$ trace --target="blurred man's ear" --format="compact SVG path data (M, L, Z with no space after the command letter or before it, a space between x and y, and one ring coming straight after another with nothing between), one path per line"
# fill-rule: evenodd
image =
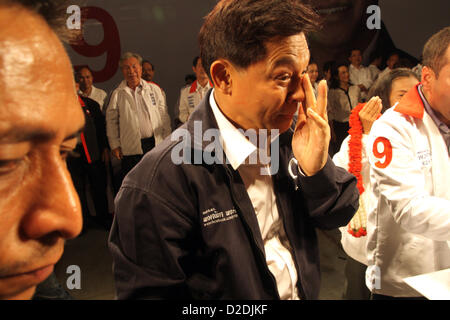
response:
M426 91L430 91L429 90L434 82L435 78L436 79L434 71L429 67L425 66L422 69L421 81Z
M213 84L215 89L221 92L222 94L227 95L231 94L232 80L232 72L233 66L229 61L222 59L214 61L210 68L210 72Z

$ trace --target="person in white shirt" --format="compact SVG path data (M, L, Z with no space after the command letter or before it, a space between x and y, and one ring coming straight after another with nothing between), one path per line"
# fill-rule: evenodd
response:
M373 60L368 67L372 81L375 82L381 70L379 69L382 61L382 57L380 56L379 56L374 59Z
M361 99L365 101L368 91L373 83L372 76L370 70L362 65L362 55L360 49L352 49L349 58L350 63L349 70L350 81L353 85L357 85L360 89L361 93Z
M138 54L127 52L121 57L120 66L124 79L117 88L113 92L106 113L107 134L112 154L117 159L122 160L122 178L137 164L145 153L149 151L156 145L163 141L166 136L171 133L170 120L167 111L166 101L161 90L157 85L147 82L141 78L142 74L142 67L141 63L142 59Z
M179 110L179 115L178 117L179 123L185 123L194 109L200 102L205 96L208 91L212 86L204 69L203 68L201 59L198 56L193 59L193 65L192 69L196 75L196 79L190 86L186 86L181 90L180 95L178 102L177 110Z
M350 125L349 136L343 141L340 151L334 155L333 160L335 164L346 169L357 177L360 194L360 205L359 209L348 226L340 228L342 235L341 242L344 250L348 256L345 267L345 277L346 275L343 299L352 300L370 299L371 293L365 283L365 274L368 262L366 250L367 240L367 211L378 202L371 189L370 180L370 167L366 149L368 138L372 125L382 112L386 110L399 101L404 94L417 84L419 80L411 70L404 68L399 68L392 71L374 83L368 93L369 103L359 105L352 112L350 119Z
M382 77L390 71L394 69L394 66L399 62L400 58L399 54L396 52L394 52L390 54L386 61L386 68L382 71L379 73L378 78L380 78Z
M96 101L100 106L101 111L105 114L105 102L107 94L104 90L97 88L93 85L93 76L91 70L86 66L81 67L78 72L80 91L82 96L90 98Z
M332 66L332 76L328 98L328 117L332 124L333 129L332 140L330 146L330 154L333 155L338 151L343 141L348 134L349 124L349 118L351 111L361 100L361 92L358 86L351 84L349 80L348 64L343 61Z
M370 178L373 193L378 200L377 205L368 211L367 234L368 269L366 275L366 282L373 295L373 299L424 298L421 293L416 291L405 282L405 278L446 269L450 267L450 190L447 185L450 180L450 130L450 26L433 35L423 48L423 65L421 83L416 85L404 95L398 104L388 110L375 122L369 135L367 150L370 164Z

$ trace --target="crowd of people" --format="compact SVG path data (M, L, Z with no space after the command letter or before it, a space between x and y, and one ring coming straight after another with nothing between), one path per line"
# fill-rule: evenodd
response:
M450 268L450 195L446 184L450 178L449 156L450 152L450 26L439 31L426 42L420 64L395 50L383 58L376 55L367 66L363 65L363 47L350 49L346 61L317 62L308 49L307 35L318 29L318 13L309 6L297 0L221 0L207 16L199 33L200 56L193 58L194 81L181 88L177 104L178 118L170 120L165 91L153 81L155 66L136 53L124 52L118 65L124 79L110 94L97 87L89 67L74 71L60 40L72 36L57 23L63 4L50 0L43 6L17 0L0 0L0 140L0 216L4 217L0 229L0 299L29 299L41 292L38 284L49 278L55 291L53 267L61 256L65 239L74 238L93 221L110 230L108 245L113 259L116 292L118 299L318 299L320 284L319 248L315 229L341 229L342 245L347 255L344 299L424 299L402 280L407 277ZM262 144L252 144L242 131L270 132L271 159L277 162L275 173L268 163L248 161ZM175 139L174 129L193 138L218 130L226 161L205 141L193 143ZM175 163L172 156L180 145L187 162ZM212 163L189 161L198 155L216 160ZM108 191L116 198L114 208L108 204ZM18 65L14 71L4 66Z

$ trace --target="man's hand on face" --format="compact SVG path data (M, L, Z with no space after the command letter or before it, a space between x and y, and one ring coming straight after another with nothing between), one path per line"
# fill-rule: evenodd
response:
M306 73L302 80L302 84L305 94L305 100L300 103L297 123L295 129L292 141L292 147L294 155L298 162L299 166L306 176L310 176L314 175L325 166L328 156L328 150L330 138L330 128L328 124L327 109L327 85L325 80L320 81L318 88L318 97L316 101L311 83Z

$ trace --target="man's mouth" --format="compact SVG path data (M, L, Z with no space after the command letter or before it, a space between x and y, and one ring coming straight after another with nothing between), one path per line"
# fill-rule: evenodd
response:
M342 6L338 6L329 8L317 9L317 12L321 15L327 15L344 12L345 11L349 9L351 7L348 5L344 5Z

